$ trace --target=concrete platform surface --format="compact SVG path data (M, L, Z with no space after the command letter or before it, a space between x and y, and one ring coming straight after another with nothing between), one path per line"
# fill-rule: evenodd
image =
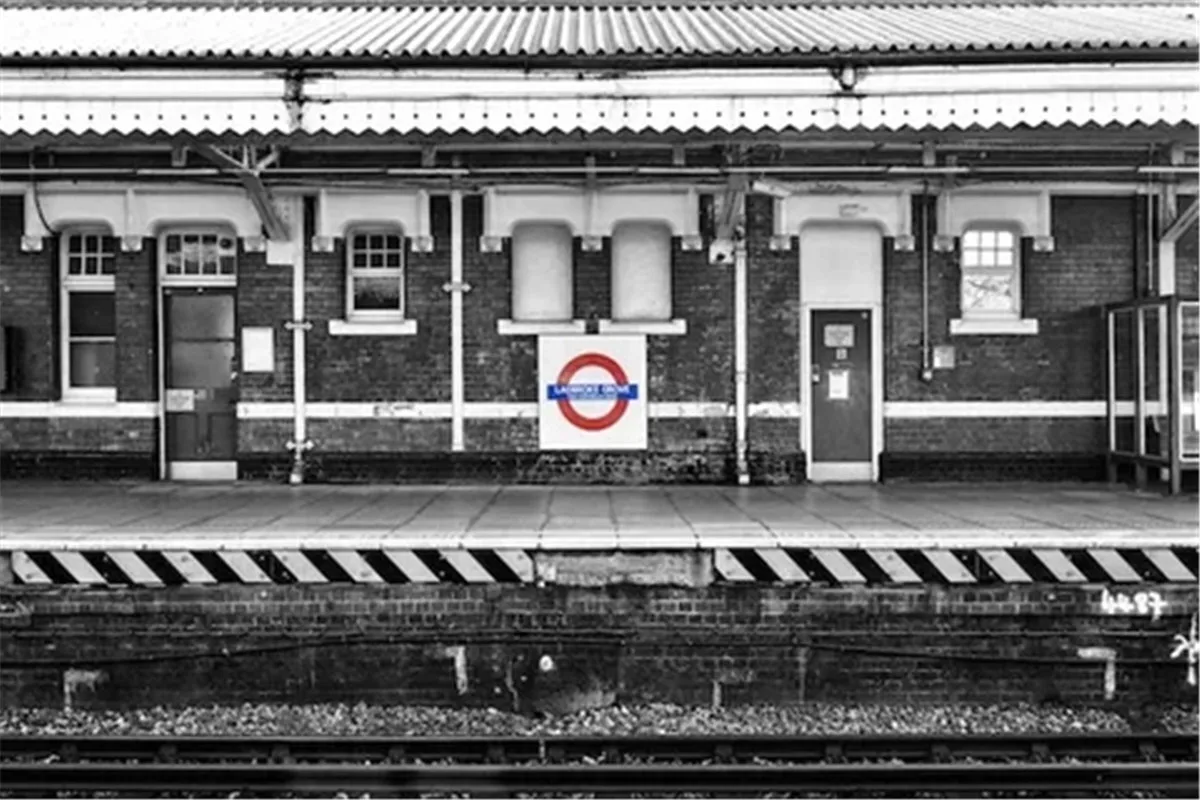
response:
M1200 514L1195 497L1170 497L1093 484L1017 485L808 485L777 487L682 487L314 486L291 487L271 484L77 483L5 481L0 487L0 548L6 551L120 549L220 550L265 547L364 549L389 548L567 550L648 550L768 548L1179 547L1196 547Z

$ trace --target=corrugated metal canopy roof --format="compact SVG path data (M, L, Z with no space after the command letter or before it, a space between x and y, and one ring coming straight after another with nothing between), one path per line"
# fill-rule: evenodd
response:
M657 71L636 77L577 79L571 75L528 77L509 71L333 71L304 82L302 103L288 93L284 78L273 71L122 70L9 71L0 98L0 135L39 133L119 133L356 134L372 132L411 135L502 133L533 136L570 131L646 134L788 131L908 131L1080 126L1196 125L1200 108L1191 65L1063 66L1052 71L1036 66L878 68L861 79L856 93L832 94L833 77L824 70Z
M1050 4L1021 2L861 2L789 3L746 1L713 3L615 2L582 4L425 2L351 5L174 3L170 6L122 3L6 3L0 27L0 57L9 60L220 60L225 68L231 60L449 62L465 65L484 62L593 63L666 60L676 67L689 59L779 60L853 55L858 58L976 57L986 53L1022 57L1037 53L1084 54L1105 51L1193 50L1198 46L1195 3L1172 0L1142 3L1075 2Z

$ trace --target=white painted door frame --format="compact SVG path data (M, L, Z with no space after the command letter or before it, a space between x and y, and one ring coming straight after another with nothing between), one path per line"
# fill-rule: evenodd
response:
M879 458L883 442L883 366L884 236L889 229L886 221L869 218L843 219L833 215L839 210L825 209L821 215L808 217L800 226L797 264L800 314L799 330L801 403L801 448L804 453L806 476L810 481L879 481ZM870 462L813 462L812 352L811 330L813 310L863 309L871 312L871 431ZM813 263L805 264L806 255Z

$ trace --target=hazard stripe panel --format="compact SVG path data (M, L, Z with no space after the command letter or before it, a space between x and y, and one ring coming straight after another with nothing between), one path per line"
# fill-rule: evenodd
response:
M33 586L182 586L300 584L529 584L538 580L534 552L521 549L450 549L297 549L247 550L33 550L12 552L11 569L15 584ZM767 548L712 548L713 580L723 583L773 583L827 585L972 585L1050 583L1081 584L1196 583L1200 569L1197 548L986 548L964 549L920 548Z
M533 555L525 550L506 549L490 550L306 550L282 549L237 551L223 550L14 551L11 558L14 581L17 585L138 586L160 586L232 584L304 584L529 583L536 581Z
M1197 581L1196 561L1164 549L1094 549L1087 551L1060 549L985 548L966 550L923 548L919 550L863 549L735 548L715 550L713 562L716 580L729 583L759 582L843 585L911 585L917 583L964 585L1051 583L1193 583Z

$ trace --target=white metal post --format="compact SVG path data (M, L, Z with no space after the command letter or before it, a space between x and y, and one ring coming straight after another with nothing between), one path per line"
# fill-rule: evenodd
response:
M451 434L452 451L464 451L464 421L465 401L464 378L463 294L466 289L463 279L463 249L462 190L455 189L450 193L451 243L451 277L450 281L451 311Z

